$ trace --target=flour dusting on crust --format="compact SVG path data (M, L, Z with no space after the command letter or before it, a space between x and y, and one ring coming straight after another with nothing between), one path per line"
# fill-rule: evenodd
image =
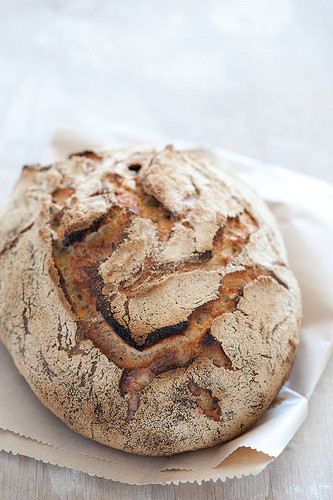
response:
M0 320L0 333L18 368L42 402L75 431L112 447L144 455L167 455L211 446L233 438L248 428L270 404L289 373L298 342L301 319L301 303L298 285L288 263L285 248L275 221L265 205L246 185L208 156L192 151L175 151L171 145L162 150L134 147L80 152L50 166L31 165L24 169L0 221L0 300L3 309Z

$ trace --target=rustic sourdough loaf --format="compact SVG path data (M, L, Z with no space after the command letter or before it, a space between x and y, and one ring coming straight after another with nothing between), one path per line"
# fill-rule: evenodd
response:
M264 203L230 172L199 153L175 150L170 146L161 151L137 147L100 151L85 151L49 166L26 166L0 219L0 301L1 305L0 328L1 336L21 373L42 402L75 431L114 448L145 455L165 455L212 446L235 437L249 427L270 404L288 375L298 341L301 317L300 292L288 264L285 249L275 222Z

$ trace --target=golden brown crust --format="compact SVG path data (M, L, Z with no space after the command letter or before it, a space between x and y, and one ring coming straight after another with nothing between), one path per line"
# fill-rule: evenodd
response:
M229 172L198 153L174 151L170 146L162 151L128 148L106 151L87 151L71 155L68 160L47 167L31 166L24 170L0 223L2 274L0 300L8 314L1 314L1 335L19 369L43 403L77 432L113 447L140 454L167 455L210 446L232 438L250 426L271 403L289 371L298 341L301 313L300 293L295 279L289 268L283 244L275 223L265 205L245 186Z

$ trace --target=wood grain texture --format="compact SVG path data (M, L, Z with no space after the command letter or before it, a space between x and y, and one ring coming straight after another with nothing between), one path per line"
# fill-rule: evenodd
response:
M311 399L308 418L284 452L259 475L217 482L206 482L201 485L194 484L134 486L90 476L84 473L44 463L22 456L15 456L4 452L0 453L0 500L126 500L177 500L198 500L207 499L246 500L250 499L281 500L289 499L312 500L330 500L333 495L333 435L332 428L333 396L332 392L333 366L332 361L325 371Z

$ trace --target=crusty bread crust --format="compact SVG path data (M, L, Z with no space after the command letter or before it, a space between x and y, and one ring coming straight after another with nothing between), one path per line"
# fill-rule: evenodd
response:
M47 167L32 165L24 169L0 221L0 304L0 333L19 370L41 401L76 432L115 448L144 455L167 455L211 446L233 438L248 428L269 406L289 373L298 341L301 321L301 301L298 285L289 267L285 249L275 221L263 202L233 174L202 154L188 151L178 152L169 146L162 151L137 147L79 153Z

